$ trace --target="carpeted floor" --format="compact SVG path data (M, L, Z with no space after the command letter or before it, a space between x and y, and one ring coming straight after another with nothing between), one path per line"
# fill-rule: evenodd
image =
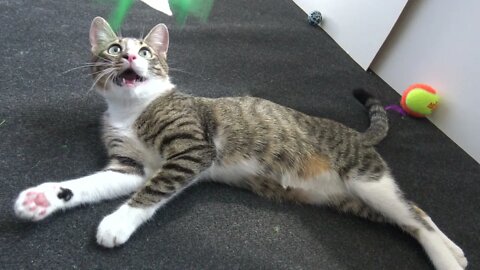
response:
M109 251L95 244L95 229L103 216L113 211L124 199L87 206L53 216L38 224L20 222L13 216L12 202L22 189L47 181L56 181L85 175L101 168L106 159L99 138L99 117L105 108L103 101L92 91L87 91L92 83L87 70L65 71L89 61L88 29L93 16L107 16L112 9L111 1L0 0L1 77L0 120L0 269L393 269L434 269L418 243L393 226L374 223L328 209L284 203L274 203L245 191L217 184L201 184L193 187L161 210L152 221L142 227L125 246ZM291 0L217 0L207 23L189 22L184 28L140 2L136 2L122 30L124 35L139 36L161 21L169 25L171 42L169 54L173 80L179 87L192 94L215 97L247 94L272 100L309 114L332 118L360 130L369 125L366 113L350 94L353 88L364 87L389 104L398 102L399 96L376 75L362 70L322 31L307 24L305 15ZM389 135L377 148L389 163L406 195L427 210L441 229L464 249L473 270L480 264L479 244L480 166L430 123L390 114L391 128Z

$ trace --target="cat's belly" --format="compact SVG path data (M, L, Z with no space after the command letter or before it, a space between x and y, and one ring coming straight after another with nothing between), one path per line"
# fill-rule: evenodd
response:
M252 159L250 160L243 160L234 164L230 165L219 165L214 163L204 174L204 178L210 180L223 183L234 186L245 186L246 183L245 180L258 174L260 168L258 161Z
M257 189L266 186L262 182L270 180L268 192L272 192L283 193L290 192L292 196L281 196L305 203L318 204L324 204L337 199L347 197L347 190L344 183L336 172L332 171L327 171L321 174L308 179L303 179L293 173L280 174L275 177L262 175L262 170L258 161L251 159L241 161L231 165L223 165L213 164L203 175L202 179L209 180L235 186L252 189L257 193L262 193L262 191ZM258 186L251 181L259 181Z
M345 184L335 171L327 171L308 179L302 179L295 175L291 175L287 174L282 176L281 180L282 186L297 189L302 197L301 201L312 204L323 204L337 200L348 196L348 191Z

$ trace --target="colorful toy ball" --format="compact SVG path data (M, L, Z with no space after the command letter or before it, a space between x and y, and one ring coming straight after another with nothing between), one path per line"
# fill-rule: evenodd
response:
M437 108L439 101L439 96L437 93L437 91L430 86L425 84L413 84L404 91L400 104L403 110L412 116L417 117L425 117L433 112Z

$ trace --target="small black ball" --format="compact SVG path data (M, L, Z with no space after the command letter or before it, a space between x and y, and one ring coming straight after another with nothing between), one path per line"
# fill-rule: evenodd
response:
M310 25L314 26L318 26L322 21L322 16L320 12L318 11L313 11L308 17L308 21Z

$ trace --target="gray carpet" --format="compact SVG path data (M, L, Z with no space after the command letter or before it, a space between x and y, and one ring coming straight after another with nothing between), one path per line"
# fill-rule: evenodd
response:
M108 1L0 0L1 77L0 120L0 268L9 269L434 269L418 243L393 226L374 223L325 208L271 202L245 191L217 184L201 184L193 187L161 210L152 221L142 227L125 246L112 250L101 249L95 242L95 229L102 217L115 209L124 199L87 206L53 216L39 223L20 222L13 216L12 201L22 189L43 182L79 177L101 168L105 162L105 154L99 139L99 118L106 105L93 91L87 92L92 82L86 69L62 73L89 60L88 30L92 17L99 15L107 17L112 8ZM367 128L368 120L363 108L350 94L353 88L364 87L388 104L397 103L400 97L376 75L362 70L321 30L307 25L305 14L289 0L248 1L244 0L217 0L206 24L192 20L183 28L167 17L139 2L135 4L122 30L124 35L138 36L160 22L165 22L170 28L171 43L169 57L174 82L188 93L214 97L247 94L265 98L310 114L332 118L360 130ZM479 242L480 166L428 121L401 117L392 113L390 134L378 148L393 169L399 183L410 199L419 203L446 233L464 249L473 270L480 264Z

